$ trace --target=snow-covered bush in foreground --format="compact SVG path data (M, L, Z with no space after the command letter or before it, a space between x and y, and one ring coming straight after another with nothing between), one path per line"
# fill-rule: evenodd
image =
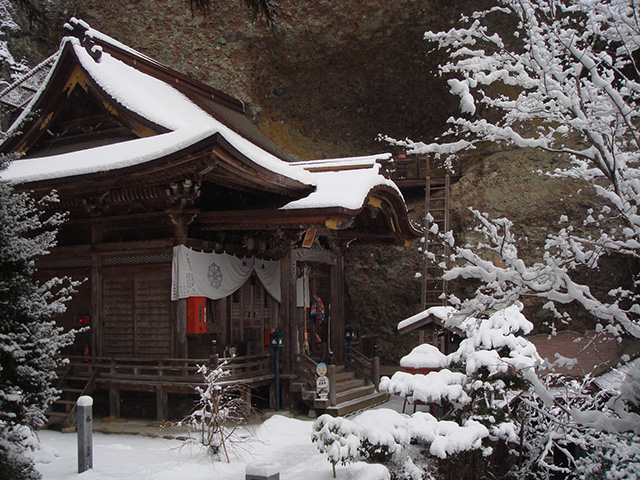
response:
M336 464L345 465L359 461L383 464L392 472L395 479L400 474L407 478L418 479L422 478L422 468L417 467L412 460L413 423L409 417L388 409L366 411L352 420L339 417L335 418L326 414L319 417L314 424L312 434L312 440L316 445L319 451L327 455L328 461L332 464L334 479L336 475ZM425 414L434 420L431 415Z
M22 454L31 444L31 438L26 430L37 431L46 423L44 413L59 393L52 384L56 377L55 371L62 361L54 357L73 340L74 332L64 333L51 318L64 311L64 303L72 292L76 283L56 278L40 284L33 280L36 258L47 253L55 243L56 230L64 218L60 214L44 218L40 211L47 202L56 200L55 195L37 202L25 194L15 194L7 184L0 182L0 440L0 477L16 479L39 477Z
M417 358L425 366L441 366L440 370L424 374L395 373L392 378L385 377L381 380L380 389L403 397L411 401L440 405L444 412L439 420L429 413L417 412L410 416L387 410L366 412L351 420L321 416L315 424L313 438L334 466L360 460L384 463L391 466L393 472L403 471L413 478L423 478L424 471L416 467L422 449L440 459L470 451L476 451L485 456L490 455L496 442L515 443L518 439L519 427L511 412L511 399L526 388L525 378L537 382L535 368L542 363L534 346L518 333L528 333L533 327L521 313L521 305L515 305L497 312L485 319L464 322L468 337L462 341L457 351L445 356L434 347L421 345L408 357ZM451 316L451 322L459 323L459 317Z
M484 471L485 475L501 478L547 479L559 474L564 478L633 478L640 473L638 465L640 417L626 410L619 392L595 390L589 378L581 382L548 376L540 379L536 370L543 364L533 344L520 335L531 331L532 325L521 313L522 306L516 303L485 318L463 320L453 314L444 322L450 326L464 326L467 336L455 352L445 356L432 346L421 345L407 357L424 362L414 367L439 365L442 369L425 374L397 373L381 380L380 389L417 402L438 405L438 417L419 411L409 416L385 409L366 412L352 419L334 418L324 414L314 424L313 440L334 466L359 461L384 463L394 479L460 478L466 468Z
M199 386L195 388L200 397L196 408L180 423L188 426L190 430L195 436L194 441L206 448L208 452L214 455L223 455L229 463L228 449L238 442L234 434L237 428L246 423L246 419L252 407L245 400L246 394L242 386L232 385L224 385L225 377L231 373L223 367L227 365L226 361L215 366L205 365L200 366L198 373L203 375L205 382L204 388Z

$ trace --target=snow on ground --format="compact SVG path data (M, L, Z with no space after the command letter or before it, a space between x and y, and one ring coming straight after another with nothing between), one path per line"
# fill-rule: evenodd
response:
M42 448L32 454L37 468L45 480L102 480L125 479L148 480L173 480L177 478L188 478L192 480L215 480L244 479L247 463L276 462L281 465L280 480L332 480L332 469L325 456L319 453L311 441L311 430L314 419L298 419L275 415L261 424L248 426L242 433L243 441L231 454L231 463L218 460L214 461L199 447L179 440L147 437L139 435L111 434L94 433L93 442L94 452L93 469L77 475L77 435L47 430L39 432ZM389 478L385 468L378 465L358 463L348 466L337 466L337 479L348 480L385 480ZM382 405L387 408L397 404L397 399Z

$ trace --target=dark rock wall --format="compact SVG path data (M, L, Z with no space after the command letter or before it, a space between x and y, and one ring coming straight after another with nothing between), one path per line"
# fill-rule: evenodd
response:
M25 57L33 65L56 49L65 19L72 15L85 20L93 27L171 67L242 99L257 125L277 143L302 158L323 158L386 151L388 146L375 140L379 133L429 142L443 131L446 119L456 112L457 102L448 92L445 83L434 74L442 57L421 39L425 30L451 29L460 15L480 6L479 2L434 0L318 0L314 2L280 0L278 22L273 29L260 21L253 22L242 0L219 2L205 15L191 11L187 0L85 0L81 1L61 0L49 5L47 25L29 24L24 17L18 17L23 31L10 34L10 49L19 57ZM521 250L527 260L539 258L546 234L554 228L561 213L572 217L593 205L593 193L575 182L551 180L535 172L555 167L558 159L535 152L521 150L480 155L464 163L462 180L453 187L452 215L455 230L463 242L471 225L468 205L496 216L509 216L518 226L517 233L522 237ZM366 336L376 335L386 363L394 362L407 352L415 337L398 338L395 332L397 322L417 312L420 306L420 282L414 275L422 269L417 243L410 248L349 248L346 274L350 321ZM422 192L406 196L414 218L419 221L424 217ZM539 307L532 308L531 317L539 317Z

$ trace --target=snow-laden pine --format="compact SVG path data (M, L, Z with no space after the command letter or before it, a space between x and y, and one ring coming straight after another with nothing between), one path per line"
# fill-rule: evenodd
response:
M75 283L55 278L40 284L33 279L36 258L46 254L54 244L57 228L65 217L61 214L43 215L42 210L47 203L57 200L54 194L39 201L34 200L28 195L15 193L5 182L0 182L0 469L9 479L39 478L23 455L23 449L33 446L30 432L36 431L45 424L44 412L55 399L58 393L53 384L56 377L55 369L62 363L56 356L61 349L73 341L73 332L65 332L51 319L65 310L64 304L73 290Z

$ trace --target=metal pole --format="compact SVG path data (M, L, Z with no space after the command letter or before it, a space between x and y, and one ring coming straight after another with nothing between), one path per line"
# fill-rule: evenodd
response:
M89 396L82 396L78 398L76 405L77 413L77 417L76 421L77 429L78 461L78 474L94 467L93 466L92 433L92 409L93 399Z
M275 410L278 411L280 410L280 391L279 368L279 348L275 348L275 394L276 406Z

